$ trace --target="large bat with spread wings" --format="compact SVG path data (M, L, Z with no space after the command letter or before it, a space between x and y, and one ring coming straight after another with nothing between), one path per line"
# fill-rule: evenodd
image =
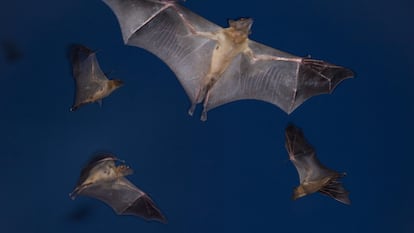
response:
M115 161L119 161L117 158L111 155L95 156L85 167L81 172L80 178L76 187L70 195L71 199L75 199L77 195L84 195L98 199L104 202L114 209L117 214L124 215L133 215L141 217L147 220L155 220L166 223L166 219L149 196L124 177L133 173L132 169L125 165L116 166Z
M345 204L350 204L349 193L342 185L340 181L341 177L345 176L345 173L339 173L322 165L316 156L315 149L307 141L303 134L302 130L291 124L285 129L285 136L286 140L285 145L289 155L289 158L296 168L299 175L300 185L296 188L294 190L292 198L295 200L299 198L318 191L335 199Z
M353 72L348 69L322 61L309 58L298 57L272 48L248 39L253 20L248 18L242 18L238 20L229 20L229 28L222 28L198 15L173 0L103 0L114 12L119 22L124 42L129 45L144 48L157 56L167 64L175 73L190 99L192 103L188 113L192 115L198 103L203 103L203 108L201 120L207 120L207 111L219 106L233 101L245 99L253 99L265 101L276 105L289 114L293 111L307 99L315 95L332 92L336 85L345 79L353 76Z

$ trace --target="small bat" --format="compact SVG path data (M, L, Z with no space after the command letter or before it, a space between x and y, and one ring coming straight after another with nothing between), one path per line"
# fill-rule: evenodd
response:
M120 215L133 215L142 217L148 221L151 220L155 220L166 223L166 219L149 196L138 188L124 177L133 173L133 170L124 164L117 166L115 165L115 161L120 161L115 156L109 155L104 155L102 156L97 156L91 160L81 172L79 181L75 189L70 195L71 199L75 199L77 195L82 195L87 196L101 200L114 209L115 212Z
M72 67L72 71L76 84L76 90L74 103L70 110L71 111L75 111L81 106L90 103L97 102L101 104L102 99L110 95L116 89L123 85L123 81L116 79L110 81L102 71L97 61L95 52L88 48L82 45L71 45L69 53L69 57Z
M295 200L299 198L318 191L335 199L345 204L350 204L349 193L344 188L339 180L347 174L345 173L339 173L326 167L320 163L316 156L315 150L306 140L302 131L293 125L289 125L285 131L286 142L285 145L289 155L289 158L296 168L299 175L300 185L296 188L294 190L292 198Z
M253 20L249 18L242 18L238 20L229 20L229 27L224 29L196 14L179 4L174 0L102 0L109 6L116 16L119 22L125 44L144 48L157 56L171 68L184 88L191 102L191 106L188 112L192 116L197 104L203 103L203 110L201 116L201 120L205 121L209 110L224 104L238 100L247 99L254 99L269 102L279 107L288 114L293 111L307 99L318 94L329 93L343 80L353 76L353 72L346 68L315 59L298 57L266 46L248 39Z

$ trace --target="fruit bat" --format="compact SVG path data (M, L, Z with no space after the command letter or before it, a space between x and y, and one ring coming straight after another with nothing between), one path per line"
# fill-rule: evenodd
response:
M339 173L326 167L317 159L315 149L308 143L303 134L302 130L293 125L289 125L285 131L285 135L286 141L285 145L289 155L289 158L296 168L299 175L300 185L296 188L294 190L292 198L295 200L299 198L318 191L335 199L345 204L350 204L349 193L344 188L339 180L347 174L345 173Z
M188 112L192 116L197 104L203 103L203 109L200 120L206 120L208 110L233 101L245 99L254 99L269 102L279 107L288 114L293 111L307 99L315 95L332 92L335 87L343 80L353 76L353 72L346 68L315 59L298 57L272 48L248 39L253 20L249 18L242 18L238 20L229 20L229 27L224 29L194 13L173 0L103 0L111 9L117 17L125 44L144 48L157 56L171 68L184 88L191 102L191 106Z
M72 74L76 83L76 88L74 104L70 109L70 111L75 111L82 105L95 102L101 103L102 99L110 95L116 89L123 85L123 81L116 79L110 81L102 71L98 63L95 52L88 48L82 45L72 45L69 49L69 57L72 67Z
M79 180L75 189L69 196L74 200L78 194L98 199L104 202L114 209L115 212L120 215L133 215L141 217L147 220L156 220L165 223L166 219L150 197L124 177L133 173L132 169L124 164L116 166L115 161L120 161L115 156L109 155L95 156L85 167L81 172Z

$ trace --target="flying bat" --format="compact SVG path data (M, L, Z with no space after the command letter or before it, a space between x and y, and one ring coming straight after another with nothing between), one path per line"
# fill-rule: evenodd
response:
M110 81L102 71L97 60L95 52L88 48L82 45L71 45L69 51L69 57L72 67L72 74L75 80L76 85L76 89L74 103L70 110L71 111L75 111L81 106L86 104L95 102L102 103L102 99L110 95L116 89L123 85L123 81L116 79Z
M322 165L316 156L315 149L308 143L303 134L302 130L293 125L289 125L285 131L285 135L286 141L285 145L289 155L289 158L296 168L299 175L300 185L296 188L294 190L292 198L295 200L299 198L318 191L335 199L345 204L350 204L349 193L341 184L340 179L346 175L346 173L339 173Z
M95 156L85 167L81 172L79 180L76 187L70 196L73 200L79 195L87 196L101 200L114 209L115 212L120 215L133 215L141 217L147 220L156 220L165 223L166 219L150 197L125 178L125 176L132 174L133 170L124 164L116 166L115 161L120 161L115 156L109 155Z
M203 110L201 116L201 120L205 121L209 110L224 104L238 100L247 99L254 99L269 102L279 107L288 114L292 112L307 99L318 94L329 93L343 80L354 76L352 71L343 67L307 57L299 57L283 52L248 39L253 20L249 18L242 18L238 20L229 20L229 28L222 28L189 10L181 5L175 0L103 0L111 9L117 17L125 44L145 49L156 55L170 67L185 90L191 102L191 106L188 112L192 116L197 104L203 103Z

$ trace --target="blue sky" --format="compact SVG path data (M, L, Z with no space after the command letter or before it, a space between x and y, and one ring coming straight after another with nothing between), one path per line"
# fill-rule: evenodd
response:
M1 232L105 232L122 231L195 233L244 232L414 232L411 193L413 154L412 149L414 82L414 38L412 0L382 1L352 0L343 2L294 0L289 2L273 1L185 1L185 6L221 26L226 26L229 18L252 17L254 21L250 38L267 45L300 56L307 55L351 68L357 76L340 84L332 95L323 95L311 98L290 115L267 103L256 101L239 101L212 110L206 123L199 121L199 112L194 118L187 115L189 100L171 70L155 56L141 49L124 45L116 17L102 1L46 1L0 2L0 38L13 39L25 56L11 65L0 55L0 78L2 82L0 134L3 186L0 196L2 203L0 226ZM129 216L118 216L104 203L82 196L72 202L68 195L76 184L81 167L96 151L109 151L127 162L136 172L129 178L152 197L169 221L166 225ZM351 193L352 206L346 206L318 193L296 201L290 199L293 188L298 184L298 176L284 149L284 128L291 121L303 129L308 139L315 147L321 162L336 170L348 172L343 184ZM69 43L80 43L99 51L97 56L103 70L110 73L110 77L124 79L125 85L103 101L102 109L96 104L83 107L75 112L68 112L73 100L74 86L65 52Z

